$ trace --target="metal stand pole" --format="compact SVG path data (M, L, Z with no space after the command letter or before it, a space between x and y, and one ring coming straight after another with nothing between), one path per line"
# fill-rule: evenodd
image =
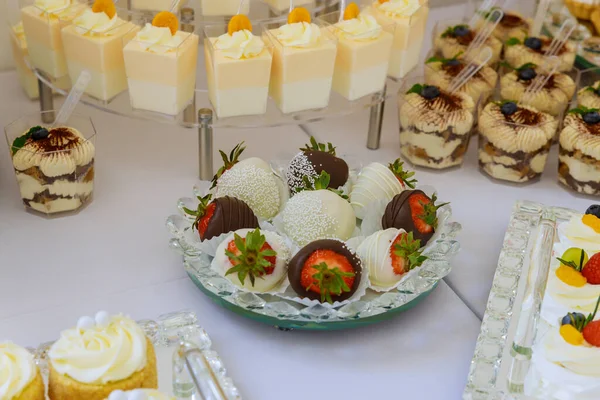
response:
M198 147L199 155L199 178L202 180L210 180L214 177L213 168L213 127L212 129L213 114L212 110L207 108L201 108L198 112L199 129L198 127L199 141Z
M45 82L38 78L39 99L40 105L40 110L42 113L42 121L49 124L54 122L55 118L54 112L48 112L54 110L53 101L53 93L52 88L48 86Z
M386 85L381 93L373 95L373 102L379 102L370 108L370 116L368 128L367 148L373 150L379 149L380 145L382 125L385 105L385 100L387 85Z

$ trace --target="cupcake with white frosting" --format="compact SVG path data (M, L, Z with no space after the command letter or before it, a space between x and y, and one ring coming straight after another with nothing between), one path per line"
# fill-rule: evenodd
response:
M114 390L157 389L157 373L156 358L153 345L136 322L122 315L109 316L106 312L98 312L94 318L88 317L80 318L76 327L62 332L60 338L53 344L48 353L49 367L48 395L51 400L81 399L92 400L106 400Z
M0 342L0 399L5 400L45 400L45 389L43 379L31 353L27 350L11 342Z

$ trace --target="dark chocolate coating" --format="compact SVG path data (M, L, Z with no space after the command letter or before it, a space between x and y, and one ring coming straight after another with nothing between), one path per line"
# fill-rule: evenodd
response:
M434 230L430 233L422 233L417 230L414 224L408 200L411 195L418 194L422 194L428 197L425 193L420 190L405 190L393 198L387 206L382 219L382 225L383 229L395 228L398 229L403 229L407 232L413 232L414 239L421 240L421 246L424 246L431 238L436 230Z
M330 182L329 187L335 189L336 189L342 186L347 182L349 175L349 168L346 162L342 159L325 152L317 151L304 151L305 155L313 166L317 175L320 175L323 170L330 175Z
M216 204L214 213L208 224L205 234L204 240L208 240L219 235L245 228L254 229L259 227L257 218L251 208L243 201L233 197L226 196L217 198L212 202Z
M310 243L301 249L290 261L288 265L288 276L291 286L298 295L303 298L308 298L312 300L321 300L321 295L315 292L306 290L301 284L301 276L304 265L308 258L317 250L331 250L347 258L354 270L355 274L355 278L352 286L349 292L343 292L338 296L332 294L332 301L344 301L353 295L358 288L361 278L362 270L362 266L360 258L346 247L344 243L338 240L326 239L322 239Z

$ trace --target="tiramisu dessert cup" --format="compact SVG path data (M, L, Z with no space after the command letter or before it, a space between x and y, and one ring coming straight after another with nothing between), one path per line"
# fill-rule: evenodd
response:
M196 69L199 38L197 34L179 31L179 22L174 14L164 11L156 15L151 24L147 23L125 47L123 51L131 104L134 109L151 111L173 116L178 114L194 99L196 79Z
M550 148L558 126L558 120L551 115L537 110L531 106L523 105L513 101L503 101L491 102L487 105L479 116L478 129L480 134L479 143L479 164L485 173L494 178L518 183L530 181L541 176L545 166Z
M379 24L394 35L391 56L387 75L396 79L403 78L418 65L426 28L429 10L428 0L371 0L371 5L363 11L374 16Z
M116 8L112 0L96 0L91 7L87 8L79 16L74 19L72 24L62 29L62 37L70 79L75 82L83 70L89 71L92 77L90 83L86 89L87 94L100 100L108 101L127 89L127 80L123 55L123 48L137 33L140 29L136 24L127 21L127 10Z
M579 88L577 92L577 105L589 108L596 108L600 109L600 77L597 68L592 69L579 72L578 80Z
M287 24L284 20L263 25L263 30L273 44L273 61L271 72L269 94L283 113L290 113L327 107L330 98L336 54L336 39L330 30L312 22L310 12L301 6L292 10L287 19Z
M552 38L544 36L528 37L524 39L513 37L509 38L505 43L504 58L511 66L522 66L529 63L537 65L544 65L546 58L546 52L550 49L552 42ZM558 48L555 55L559 58L560 62L558 67L558 71L563 72L567 72L572 70L574 65L577 47L572 43L568 41Z
M469 61L478 55L478 51L467 51L474 41L479 32L479 28L472 28L468 25L459 21L448 21L438 22L434 29L433 47L436 55L440 56L447 59L451 59L460 53ZM483 42L481 46L490 48L492 52L492 56L488 63L493 66L500 61L502 49L502 42L493 35L491 33Z
M324 15L319 19L325 23L331 24L330 28L338 39L336 60L333 78L333 90L349 100L355 100L367 95L382 91L384 87L387 75L393 39L393 35L389 32L393 27L382 27L373 16L363 13L355 3L349 3L345 10L340 21L340 11Z
M60 78L68 74L61 33L61 29L70 24L75 17L85 9L86 5L82 3L71 2L71 0L37 0L32 4L22 6L21 13L24 31L26 36L29 53L33 66L43 72L50 78Z
M6 138L22 199L25 207L45 214L52 214L69 211L77 210L91 200L94 185L95 137L96 133L93 123L89 118L74 114L64 126L53 127L42 122L48 117L47 112L37 114L20 118L5 127Z
M526 18L520 13L517 11L503 9L504 13L492 34L503 43L510 38L513 37L524 39L527 35L530 29L532 21Z
M559 137L560 148L559 153L559 182L576 191L584 194L600 196L600 114L597 108L590 109L584 106L580 106L570 111L564 121L564 127Z
M415 165L438 169L448 168L462 164L468 145L474 122L475 103L471 97L463 92L452 93L437 86L424 84L424 78L408 79L399 91L400 147L403 157Z
M210 25L205 28L205 43L204 48L209 98L218 118L248 115L257 115L266 113L272 58L272 46L270 40L265 36L261 35L260 27L253 27L248 18L242 13L231 18L228 26L222 25Z
M201 15L205 17L222 17L233 16L239 13L247 16L250 11L250 6L251 0L245 0L240 8L241 0L200 0L200 7ZM287 6L289 9L289 1ZM169 8L161 8L165 10Z

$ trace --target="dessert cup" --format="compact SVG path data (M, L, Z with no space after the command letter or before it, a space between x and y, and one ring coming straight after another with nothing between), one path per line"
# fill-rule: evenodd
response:
M298 22L287 24L285 20L263 25L263 32L273 44L273 62L271 70L269 93L279 108L284 113L290 113L313 109L320 109L328 106L331 92L336 54L336 39L330 30L316 24L308 22Z
M388 26L382 26L370 15L362 13L352 20L340 21L340 11L326 14L319 18L324 24L330 24L330 29L337 38L337 52L333 77L333 90L352 102L364 96L382 91L384 88L389 66L395 23Z
M484 172L494 178L517 183L528 182L541 176L545 166L550 148L558 126L558 120L549 114L541 112L530 106L507 102L515 106L508 106L500 102L490 102L480 114L478 126L479 134L479 164ZM504 114L503 110L507 112L512 112L512 114Z
M505 60L512 66L521 66L528 63L532 63L536 65L544 65L545 61L545 53L550 47L552 42L552 38L545 36L529 37L523 39L515 38L511 38L505 43L504 56ZM567 41L563 46L559 48L556 54L560 61L558 68L558 72L567 72L572 70L574 65L577 50L577 46L573 43Z
M283 12L288 11L290 6L290 0L260 0L266 4L274 11L279 14ZM294 0L293 3L294 7L306 6L310 6L314 4L316 0Z
M600 5L600 0L564 0L565 5L574 17L585 20L590 20L592 12Z
M159 12L163 10L169 10L177 14L181 9L186 2L185 0L131 0L131 10L141 10L153 12Z
M84 93L103 101L108 101L127 89L127 80L123 55L123 47L136 35L140 28L132 22L128 22L128 10L117 9L116 13L111 19L102 11L95 13L90 7L85 10L69 25L62 29L62 38L70 80L75 82L83 70L88 70L92 78Z
M447 59L453 58L462 53L464 58L468 61L472 61L481 52L478 50L472 51L467 54L467 50L475 38L478 32L478 28L472 29L461 20L450 20L446 21L441 21L436 24L433 31L433 47L435 54ZM480 48L489 47L492 52L492 56L488 63L489 65L494 66L500 61L502 49L502 42L493 35L491 35L485 39Z
M240 0L200 0L201 10L201 15L209 17L222 16L232 16L238 14L238 10L240 5ZM249 13L251 0L246 0L242 6L240 13L246 15ZM288 6L289 8L289 1Z
M501 8L504 13L498 24L494 29L493 35L503 43L511 37L525 38L530 30L537 8L536 2L520 2L516 1L504 2L504 6L497 7L503 3L496 0L496 6L490 8L482 15L480 9L485 1L477 1L469 0L464 17L464 21L469 21L477 13L483 17L475 23L477 27L481 26L485 20L484 18L489 16L494 9Z
M577 79L578 87L576 101L577 105L589 108L600 109L600 69L596 68L584 70L579 70Z
M193 99L195 92L197 55L199 36L193 33L178 31L171 35L167 35L156 31L166 29L147 24L144 28L138 32L134 38L125 45L123 51L130 98L132 108L160 113L172 116L179 114Z
M9 36L13 58L18 76L19 82L25 92L30 99L35 99L39 97L38 84L37 78L30 67L28 60L28 49L22 22L20 22L14 25L8 24Z
M209 98L218 118L251 115L258 115L266 113L272 60L272 45L267 35L261 35L260 28L255 28L254 33L247 30L238 31L229 36L227 25L210 25L205 28L205 43L204 48Z
M30 58L34 67L41 71L51 78L60 78L68 74L61 33L61 29L69 25L76 16L84 10L86 6L80 3L73 3L69 0L58 0L54 2L46 2L42 0L37 0L32 4L22 3L21 16L26 37Z
M27 210L34 210L47 215L77 210L91 201L94 183L95 140L96 132L92 121L87 117L75 114L71 116L64 127L51 128L45 122L52 111L21 117L5 127L5 133L22 200ZM23 136L33 127L46 127L49 132L48 137L35 140Z
M435 169L444 169L462 164L468 145L472 128L475 120L475 103L470 96L462 92L451 93L436 86L421 84L425 81L423 76L406 80L401 88L398 96L399 108L400 142L400 149L403 156L414 165L427 167Z

